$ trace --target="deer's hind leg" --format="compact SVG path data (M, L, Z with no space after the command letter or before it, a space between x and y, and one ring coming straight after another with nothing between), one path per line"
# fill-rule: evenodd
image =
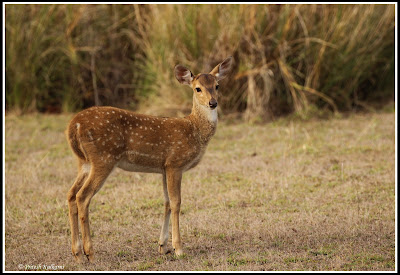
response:
M94 253L90 234L89 219L89 207L92 197L98 192L109 175L113 171L114 166L97 164L92 162L91 170L87 179L76 195L77 206L78 210L78 214L81 226L82 234L83 250L89 261L89 262L93 262L94 258Z
M90 164L86 163L79 159L78 170L78 174L74 183L70 189L67 195L68 204L69 208L69 217L71 233L72 253L75 259L80 263L82 256L82 250L81 243L79 238L78 215L78 210L76 200L76 195L83 185L88 176L90 169Z

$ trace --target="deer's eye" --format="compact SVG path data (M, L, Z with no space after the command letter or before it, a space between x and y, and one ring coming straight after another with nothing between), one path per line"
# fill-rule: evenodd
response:
M216 90L218 90L219 86L220 85L216 85Z
M196 88L197 93L198 92L201 92L201 88Z

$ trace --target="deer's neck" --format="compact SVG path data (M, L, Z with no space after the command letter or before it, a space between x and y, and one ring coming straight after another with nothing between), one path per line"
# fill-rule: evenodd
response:
M196 130L201 141L205 144L209 143L208 142L215 133L217 125L218 120L217 109L210 110L210 108L200 105L197 101L196 97L194 95L193 101L193 105L191 114L188 117L192 122Z

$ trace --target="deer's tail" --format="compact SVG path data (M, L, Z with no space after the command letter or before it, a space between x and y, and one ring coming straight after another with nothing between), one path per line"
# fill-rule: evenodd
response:
M74 123L72 120L66 131L67 139L69 143L71 148L78 158L84 161L89 161L85 153L85 151L82 145L80 137L80 123Z

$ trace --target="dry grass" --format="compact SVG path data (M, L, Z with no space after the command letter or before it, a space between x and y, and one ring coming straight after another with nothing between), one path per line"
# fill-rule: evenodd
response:
M64 270L388 270L395 271L395 114L391 112L303 122L285 119L262 125L253 125L221 121L215 137L210 144L207 152L199 166L183 175L181 230L186 256L179 260L170 254L161 257L156 250L163 212L163 199L160 176L153 174L128 173L121 170L114 171L98 194L93 199L90 209L96 264L76 264L71 254L66 194L74 179L76 171L75 160L67 145L63 132L70 115L50 115L7 116L5 130L6 151L5 160L5 270L43 269L47 266L62 266Z
M6 104L7 110L51 112L73 111L96 104L114 106L154 112L153 107L181 111L192 104L191 93L184 93L173 75L174 65L181 64L187 66L195 73L207 72L228 56L233 56L235 61L232 77L221 82L221 97L219 105L224 113L241 112L248 121L271 120L281 115L295 112L305 117L313 107L327 111L367 110L384 105L386 101L393 99L395 67L395 4L389 4L248 4L147 4L86 4L80 5L50 4L7 4L5 26Z

